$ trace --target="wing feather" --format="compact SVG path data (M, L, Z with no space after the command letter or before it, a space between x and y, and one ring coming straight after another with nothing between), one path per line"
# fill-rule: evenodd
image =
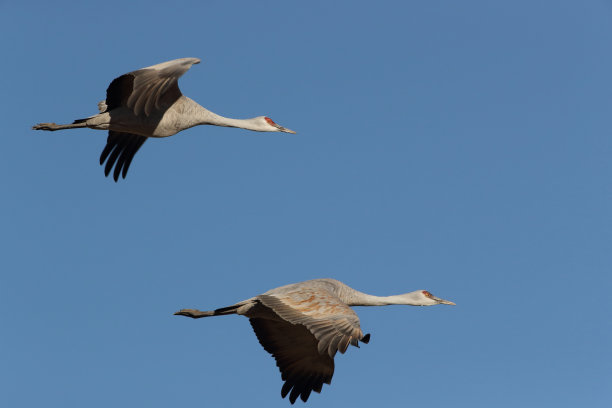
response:
M263 348L274 357L281 373L281 378L285 382L281 390L281 395L284 399L289 394L289 399L292 404L300 397L304 402L308 399L312 391L321 392L324 383L330 384L334 371L334 359L327 354L320 354L317 349L317 340L305 326L292 324L286 321L261 318L250 318L249 320L258 339Z
M194 64L200 63L199 59L193 58L182 58L133 71L114 79L107 89L106 106L106 112L123 105L132 110L137 117L142 114L149 116L156 110L165 110L182 95L178 86L178 79Z
M297 291L275 295L276 294L264 294L257 297L261 303L271 309L282 318L293 324L305 325L318 341L318 349L320 353L327 352L329 356L333 358L338 350L343 354L347 348L339 345L349 344L358 345L357 341L364 338L359 322L359 318L353 310L332 293L325 291L320 288L302 288Z
M110 130L107 140L107 143L100 156L100 163L102 166L106 160L104 172L106 177L110 174L111 168L115 167L113 175L114 180L118 181L120 174L125 178L134 156L148 137L127 133L118 132Z

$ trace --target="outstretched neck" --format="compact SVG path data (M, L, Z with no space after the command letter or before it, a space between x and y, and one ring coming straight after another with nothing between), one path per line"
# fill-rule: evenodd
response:
M256 131L263 131L269 129L263 129L262 125L255 118L247 119L234 119L221 116L210 111L193 101L191 101L194 105L191 106L192 110L191 114L195 123L191 126L202 125L209 125L239 128Z
M417 298L407 294L387 296L378 296L370 295L356 291L356 292L347 303L350 306L373 306L396 305L412 305L417 306L421 304Z

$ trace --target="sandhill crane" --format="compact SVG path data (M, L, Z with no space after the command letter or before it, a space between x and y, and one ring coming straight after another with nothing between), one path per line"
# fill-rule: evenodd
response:
M105 175L115 166L113 177L116 182L120 174L125 178L132 159L144 142L150 137L167 137L197 125L211 125L242 128L255 131L297 133L277 124L270 117L262 116L249 119L233 119L220 116L204 108L191 99L182 95L178 86L178 79L194 64L201 63L199 58L181 58L133 71L114 79L106 90L106 100L97 103L100 113L87 118L75 120L72 124L38 123L32 129L52 131L85 127L89 128L109 131L106 146L100 156L101 166L106 160Z
M350 344L359 348L358 342L368 343L371 334L363 334L357 314L349 306L362 306L403 305L426 306L441 304L456 305L450 301L441 299L424 290L420 290L400 295L382 297L370 295L357 291L334 279L316 279L279 287L233 305L210 311L201 311L194 309L182 309L174 314L195 318L233 314L247 316L262 347L274 357L284 382L280 395L284 398L289 394L289 401L293 404L299 396L305 403L312 391L320 393L324 383L330 384L334 370L334 357L337 351L344 353Z

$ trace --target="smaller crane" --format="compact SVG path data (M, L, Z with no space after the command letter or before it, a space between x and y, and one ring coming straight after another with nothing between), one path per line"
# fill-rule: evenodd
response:
M435 297L429 291L421 290L399 295L382 297L365 294L353 289L339 281L332 279L315 279L272 289L262 294L227 307L209 311L201 311L194 309L182 309L174 314L195 318L233 314L247 316L262 347L275 358L284 383L280 393L284 399L288 394L291 405L300 397L305 403L313 391L320 393L324 383L330 384L334 371L334 357L337 351L344 353L350 344L357 347L359 342L368 343L371 335L362 333L358 316L349 306L411 305L416 306L428 306L440 304L455 305L453 302Z
M125 178L134 155L149 137L167 137L197 125L209 125L233 127L263 132L274 132L297 133L277 124L270 117L262 116L249 119L233 119L220 116L204 108L191 99L184 96L179 89L178 80L192 65L200 63L199 58L183 58L169 61L127 73L113 80L106 91L106 99L98 103L100 113L87 118L75 120L72 124L38 123L32 129L52 131L85 127L93 129L109 131L106 145L100 157L101 166L106 160L105 175L108 176L114 165L113 177L116 182L121 174Z

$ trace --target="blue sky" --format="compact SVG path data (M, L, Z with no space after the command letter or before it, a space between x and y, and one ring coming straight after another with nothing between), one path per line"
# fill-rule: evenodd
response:
M259 346L246 318L234 316L194 321L172 315L178 308L219 308L281 285L318 277L333 277L370 294L385 295L426 289L458 306L359 308L362 328L372 334L371 343L337 358L333 383L308 400L308 407L395 405L450 407L608 407L612 402L612 336L610 294L612 287L612 146L610 114L612 107L612 4L608 1L468 1L411 2L313 1L221 2L0 2L3 136L0 170L4 192L0 205L2 215L0 297L3 324L0 405L14 407L288 407L280 397L281 380L272 358ZM148 141L135 158L127 178L117 183L105 177L97 160L106 140L106 132L83 129L53 133L33 132L29 127L38 122L66 123L95 112L109 82L122 73L178 57L202 58L180 81L182 92L218 114L240 118L266 115L299 134L257 133L228 128L195 127L170 138Z

